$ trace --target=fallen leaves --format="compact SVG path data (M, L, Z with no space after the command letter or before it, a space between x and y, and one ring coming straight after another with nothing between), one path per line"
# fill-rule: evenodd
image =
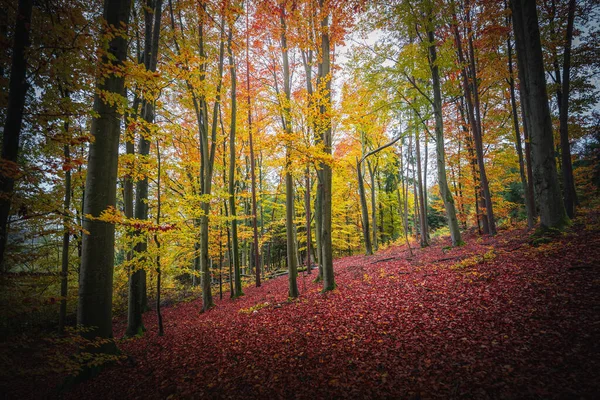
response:
M318 284L308 281L299 301L287 302L287 281L285 277L265 282L261 288L247 288L245 297L218 301L214 310L200 315L197 301L163 309L166 337L157 337L155 316L147 314L144 321L149 330L143 338L119 342L120 349L137 362L122 362L67 394L67 398L271 398L467 398L596 397L600 391L600 328L597 309L600 299L597 268L571 269L578 265L594 266L600 258L600 232L586 230L584 234L570 235L549 246L531 248L526 231L510 231L480 240L467 236L467 245L443 253L444 242L435 243L430 249L416 249L412 261L407 261L405 248L388 248L383 255L346 257L335 262L337 291L322 295ZM125 329L124 321L116 321L116 337ZM466 268L453 268L459 260L468 260Z

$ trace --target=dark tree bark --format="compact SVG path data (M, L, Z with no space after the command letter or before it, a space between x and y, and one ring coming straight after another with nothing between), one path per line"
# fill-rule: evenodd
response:
M61 298L59 313L59 323L58 330L60 334L64 333L65 322L66 318L67 308L68 281L70 237L68 217L67 217L71 202L71 171L69 166L65 173L65 193L63 207L65 214L63 218L63 230L64 228L62 247L61 272L61 288L60 292ZM65 163L70 163L70 149L69 144L64 144L64 157ZM68 121L64 125L65 129L65 133L68 133L69 127Z
M142 315L147 309L146 271L143 267L131 272L129 279L128 315L128 325L126 331L126 336L139 335L145 331ZM161 16L162 12L162 0L147 0L144 10L145 26L144 52L143 59L146 70L155 72L157 66ZM136 182L135 208L134 215L137 220L148 220L148 176L144 177ZM142 100L142 115L145 129L155 121L154 102ZM138 149L138 154L142 157L148 157L150 149L150 134L140 134ZM142 261L147 248L147 238L143 240L135 246L135 252L141 255ZM137 233L139 235L143 235L142 231Z
M121 118L119 114L118 105L105 102L99 93L104 92L119 95L124 94L124 77L115 74L110 70L122 68L127 52L127 42L123 35L114 35L101 59L100 70L106 71L107 77L99 74L93 108L94 114L90 130L95 139L90 143L86 183L83 227L87 233L83 236L77 319L79 325L87 328L83 336L91 339L98 337L106 339L112 337L112 303L114 256L114 225L97 219L103 212L116 205L116 189L120 127ZM104 0L104 17L108 27L104 34L112 33L116 29L127 29L131 2L127 0ZM96 349L101 352L114 352L117 348L112 341Z
M554 228L562 229L569 222L561 196L554 156L554 150L552 128L545 77L536 6L535 1L513 0L511 4L513 26L517 51L517 62L523 78L521 82L525 114L526 128L530 136L533 174L533 182L540 213L541 229Z
M236 156L236 148L235 144L237 124L236 122L237 114L237 78L235 61L232 50L232 32L233 28L230 26L228 37L228 51L231 79L231 118L230 127L229 150L230 157L229 164L228 199L231 218L231 242L232 258L234 277L235 286L233 294L233 297L238 297L243 295L241 280L240 261L237 222L237 215L235 197L235 182Z
M311 236L311 195L310 170L307 164L305 175L305 184L306 188L305 193L305 206L306 228L307 241L306 260L306 273L311 274L312 267L311 256L312 239Z
M521 137L520 131L518 111L516 100L513 65L512 50L512 45L509 32L507 36L507 51L508 57L509 79L508 77L510 91L511 107L516 140L515 143L517 153L519 161L519 167L520 177L525 196L524 200L527 216L528 228L532 229L535 224L534 211L535 205L533 199L533 194L530 189L527 182ZM507 25L509 25L509 21L507 21Z
M30 45L29 38L33 0L19 0L16 18L10 75L7 110L3 133L1 160L0 187L0 268L3 272L8 269L4 263L4 258L7 241L7 228L15 179L18 172L17 162L19 150L19 143L26 95L29 85L26 80L27 62L25 58L25 51Z
M161 245L156 232L154 235L154 241L157 248L156 263L157 281L156 285L157 290L156 305L156 310L159 330L158 335L163 337L164 333L163 320L161 310L161 283L162 276L160 250ZM156 221L157 226L160 226L161 210L161 163L160 144L158 140L156 142L157 166L157 198Z
M561 154L563 183L564 203L567 215L571 218L574 218L575 207L577 199L574 182L568 128L568 117L569 101L570 83L571 51L576 0L569 0L567 29L564 48L562 86L562 103L559 111Z

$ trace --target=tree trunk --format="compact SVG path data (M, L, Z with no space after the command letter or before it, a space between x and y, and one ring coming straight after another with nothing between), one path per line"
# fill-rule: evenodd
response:
M465 65L465 59L462 48L462 40L458 28L458 23L455 12L453 15L454 23L454 32L459 62L462 65L461 72L463 82L464 96L467 107L468 115L475 147L475 151L479 173L479 179L481 194L481 210L484 214L481 217L483 224L483 229L484 233L493 235L496 234L495 222L488 181L484 161L480 110L479 105L479 97L472 37L470 35L468 40L469 48L469 69ZM471 33L470 24L470 18L467 17L468 32ZM468 15L470 11L465 9L465 13Z
M561 152L563 183L564 201L566 212L569 218L573 218L577 199L574 183L568 128L568 116L569 100L570 82L571 50L576 0L569 0L567 29L565 41L563 63L562 94L562 103L559 116L560 126L560 134Z
M147 309L146 271L143 266L138 268L130 274L129 281L128 316L128 325L126 331L126 336L133 336L138 335L145 331L142 315ZM144 10L145 26L144 65L147 71L155 72L157 66L161 16L162 10L162 0L157 0L155 5L153 0L147 0ZM136 182L135 211L135 218L139 220L148 220L148 176L144 177ZM144 129L149 131L149 126L155 122L154 101L142 100L142 117L144 121ZM150 149L150 136L148 132L139 136L138 153L143 158L148 157ZM147 250L147 238L145 238L135 246L135 252L140 255L140 263L144 263L144 255ZM137 232L136 235L144 235L144 232Z
M159 330L158 335L163 337L164 333L163 320L161 310L161 280L162 276L160 250L161 245L156 232L154 234L154 240L157 248L156 263L157 281L156 285L157 290L156 299L156 309L158 325ZM156 141L157 165L157 198L156 221L157 226L160 226L161 210L161 157L159 140Z
M306 241L307 245L306 256L306 273L311 274L312 267L311 256L311 239L311 214L310 175L310 170L307 164L305 175L305 183L306 187L305 194L305 206L306 228Z
M321 163L320 183L322 188L322 219L321 236L323 264L323 291L329 291L335 288L335 283L333 265L332 240L332 168L329 163ZM321 124L321 136L325 154L331 157L332 153L332 141L331 118L329 114L331 107L331 76L329 28L329 18L328 13L324 13L324 17L321 22L321 53L322 59L320 71L320 81L325 84L325 91L320 109ZM323 13L324 11L324 0L319 0L319 5Z
M70 208L71 198L71 190L70 149L68 144L64 144L64 162L69 164L69 168L65 171L65 192L63 208L65 214L63 218L63 230L64 228L62 247L61 272L61 288L60 292L61 298L59 314L59 323L58 330L60 334L64 333L65 322L67 310L68 280L69 258L69 254L70 230L67 216ZM64 123L65 133L68 133L69 127L68 121Z
M26 80L27 65L25 57L25 52L30 45L29 38L33 0L19 0L17 12L10 75L7 110L3 133L2 150L0 164L0 203L0 270L3 272L9 269L4 263L4 258L7 241L7 227L10 210L15 178L18 173L18 167L17 162L19 150L19 143L26 95L29 85Z
M362 171L362 167L361 163L357 160L357 176L361 208L363 235L365 243L365 255L372 255L373 253L370 236L370 232L368 211L364 186L364 181Z
M476 124L477 129L473 132L474 136L475 147L480 173L481 190L482 198L485 203L485 207L484 211L487 218L488 228L488 233L493 236L497 233L490 190L484 163L483 144L483 133L481 119L480 105L478 83L476 65L473 42L473 35L471 27L470 12L467 10L467 30L469 49L471 77Z
M545 77L536 6L535 2L520 0L512 0L511 4L513 24L517 49L517 61L523 77L521 84L524 95L525 120L531 143L533 182L540 211L541 229L554 228L562 229L569 222L561 196L554 157L554 150L552 128Z
M420 139L418 129L416 129L415 132L416 152L417 174L417 184L418 188L420 225L421 227L421 247L425 247L429 246L429 238L427 218L426 214L425 205L425 197L423 189L423 183L421 166L420 145Z
M235 62L232 51L232 27L230 27L228 37L228 50L231 79L231 114L229 146L230 157L229 164L228 199L231 218L231 245L234 276L235 287L233 297L238 297L244 295L241 282L240 261L237 222L237 215L235 197L235 183L236 153L235 142L236 138L237 94L237 78Z
M83 227L87 233L83 236L77 320L79 325L88 328L82 335L90 339L97 337L107 339L112 338L112 303L114 256L114 224L101 221L97 219L102 213L116 205L116 189L120 127L120 117L117 103L106 103L99 94L104 91L121 97L124 92L124 77L108 71L121 68L127 53L127 42L124 36L115 34L108 44L107 53L102 57L100 68L108 75L99 77L96 84L97 88L93 106L94 114L90 130L95 139L90 143L85 195L84 220ZM104 16L108 27L128 26L131 1L126 0L105 1ZM115 352L116 348L114 342L109 342L93 350L103 352Z
M286 30L286 24L284 12L282 10L280 19L282 31L281 36L282 59L283 63L284 93L285 97L282 106L282 121L284 125L284 130L287 136L286 143L285 187L286 193L286 232L287 254L288 276L289 285L288 290L288 296L291 298L297 298L299 294L297 283L297 259L296 242L294 232L295 227L294 222L294 195L293 178L290 170L292 166L290 156L290 149L291 145L289 137L292 133L290 104L291 98L290 75L287 43Z
M377 252L378 248L378 232L377 215L376 200L375 177L377 165L372 166L370 162L367 159L367 166L369 171L371 184L371 211L372 231L372 235L373 251Z
M429 43L429 60L432 77L432 83L434 95L434 102L433 102L435 118L436 147L438 174L438 183L440 192L445 208L453 247L463 244L462 240L455 209L453 198L448 186L446 174L445 157L443 129L441 87L440 83L435 40L433 26L427 32Z
M519 163L519 167L520 177L524 192L524 200L527 216L528 229L532 229L535 224L534 213L533 207L534 209L533 195L529 189L528 183L526 177L525 166L521 138L517 105L516 101L514 77L512 53L512 46L510 36L508 33L507 38L507 51L508 57L509 79L510 95L514 129L515 129L516 147ZM507 25L509 25L509 21L507 21Z
M255 170L255 160L253 144L252 119L250 93L250 80L249 45L248 12L246 12L246 64L247 86L248 125L250 158L251 180L252 215L253 237L253 247L255 271L255 283L256 287L261 287L260 274L260 257L258 240L257 219L256 183Z

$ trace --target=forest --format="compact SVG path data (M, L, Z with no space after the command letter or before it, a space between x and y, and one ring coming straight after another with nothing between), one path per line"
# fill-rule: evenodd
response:
M306 399L346 398L401 399L599 399L600 393L600 0L0 0L0 300L0 391L2 398L195 399L213 398Z

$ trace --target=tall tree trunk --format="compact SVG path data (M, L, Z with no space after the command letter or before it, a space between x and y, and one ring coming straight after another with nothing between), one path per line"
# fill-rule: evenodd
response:
M517 49L517 61L523 77L521 84L524 95L525 120L531 143L533 181L540 212L541 229L554 228L562 229L569 222L561 196L554 157L554 150L552 128L545 77L536 6L535 2L520 0L512 0L511 4L513 24Z
M453 246L461 245L462 241L453 198L448 186L446 172L444 143L443 128L442 107L441 88L439 76L439 71L437 63L437 54L433 26L430 26L427 33L429 44L429 60L432 77L432 83L434 95L434 102L433 102L435 118L436 146L438 174L438 183L440 190L440 194L444 204Z
M321 235L323 266L323 291L333 290L336 286L334 276L333 264L332 241L332 168L330 164L326 162L321 164L320 182L322 190L321 214L322 220ZM324 147L324 151L328 156L332 156L332 140L331 117L329 114L331 106L331 76L330 53L329 24L329 18L328 14L324 8L324 0L319 0L319 5L324 16L321 22L321 55L322 59L320 71L321 75L321 83L324 83L325 89L320 109L320 125L322 141Z
M19 150L19 143L26 95L29 85L26 80L27 65L25 57L25 52L30 45L29 38L33 0L19 0L15 26L10 75L7 110L3 133L2 150L0 162L0 201L0 270L4 272L8 269L4 262L4 258L7 241L7 228L15 179L18 172L17 162Z
M64 161L69 164L69 166L65 173L65 193L63 207L64 211L63 224L63 230L64 228L62 247L61 272L61 288L60 292L61 298L59 314L59 323L58 330L60 334L64 333L65 324L67 309L69 254L70 231L69 227L68 214L70 208L71 198L71 190L70 149L69 144L64 144ZM65 122L64 127L67 134L69 130L69 126L68 122Z
M420 145L420 141L419 132L417 128L415 131L416 154L417 174L417 181L419 204L419 210L421 233L421 247L425 247L429 246L429 238L427 218L426 214L425 205L425 197L423 189L423 182L421 164Z
M157 280L156 287L157 291L156 298L156 309L158 325L159 330L158 335L163 337L164 333L163 320L161 310L161 283L162 276L160 252L161 244L158 238L158 235L155 231L154 236L154 241L157 248L156 263ZM156 225L160 226L161 210L161 163L160 144L158 140L156 142L157 164L157 198L156 221Z
M96 84L97 88L93 107L94 113L90 130L95 139L90 143L86 184L83 228L87 232L83 236L77 319L79 325L88 328L82 333L84 337L92 339L96 337L107 339L112 338L112 303L114 256L114 224L98 220L101 213L116 205L116 189L120 127L120 117L117 103L104 101L100 94L104 92L122 97L124 90L124 76L110 71L120 70L127 55L127 42L124 35L113 35L113 28L106 28L104 34L112 37L101 60L99 77ZM127 0L104 1L104 18L108 27L122 27L125 32L129 21L129 14L131 2ZM116 348L114 342L109 342L94 350L102 352L115 352Z
M307 245L306 256L306 273L311 274L312 267L311 256L312 239L311 236L311 201L310 170L307 164L305 175L305 183L306 187L305 194L305 206L306 228Z
M561 153L563 182L564 202L567 215L571 218L574 218L575 207L577 199L574 182L568 128L568 116L570 83L571 51L576 0L569 0L567 30L565 40L563 62L562 95L562 104L559 111Z
M528 229L532 229L535 224L534 213L534 207L533 194L529 189L528 183L526 177L525 166L519 124L519 120L516 99L514 77L512 53L512 45L509 32L507 35L507 47L509 76L509 84L512 114L515 133L515 142L519 163L519 167L520 177L524 192L524 200L527 216ZM507 25L510 26L509 23L509 17L507 17Z
M232 43L233 27L230 26L228 37L228 50L231 79L231 118L230 127L229 150L230 157L229 164L228 199L231 218L231 245L234 276L235 287L233 296L238 297L244 294L242 289L240 265L240 260L238 239L237 218L235 195L235 180L236 158L236 149L235 145L237 121L237 78L235 62L232 50Z
M481 121L479 102L479 97L473 46L470 27L467 28L469 35L468 43L469 51L469 68L467 68L465 59L462 48L462 40L458 28L458 22L455 13L453 9L454 29L455 41L457 48L459 63L462 65L461 72L463 82L464 96L467 107L468 115L475 147L475 151L479 173L479 181L481 193L481 210L484 214L481 215L484 233L494 235L496 231L490 192L484 161L482 138ZM464 13L468 16L471 11L467 9ZM467 18L467 26L470 26L470 17Z
M202 160L200 172L203 200L200 204L204 214L200 217L200 260L203 312L207 311L214 306L211 286L212 280L209 259L209 224L210 202L207 198L211 196L212 180L217 137L218 116L221 99L221 94L223 78L224 58L224 48L225 44L224 35L225 22L222 15L220 30L218 72L218 80L212 113L210 137L210 151L209 147L208 114L207 98L203 93L200 99L202 114L201 125L199 126L201 159ZM207 58L204 49L204 20L206 11L204 8L200 29L200 55L202 59ZM201 81L205 81L206 64L202 65Z
M260 257L258 240L257 219L256 183L255 168L255 159L253 143L252 120L250 93L250 80L249 45L249 37L248 12L246 12L246 61L247 95L248 117L248 127L249 141L250 159L251 181L252 214L253 238L253 247L255 271L255 283L256 287L261 287L260 274Z
M138 335L145 331L142 315L147 309L146 271L143 266L138 268L130 274L129 281L128 316L128 323L126 331L127 336ZM162 12L162 0L147 0L144 10L145 25L144 64L147 71L155 72L157 66L161 16ZM144 177L136 182L135 211L135 218L139 220L148 220L148 176ZM154 101L142 100L142 117L144 121L144 129L149 131L149 126L155 122ZM150 149L150 134L140 134L138 153L141 157L148 157ZM147 238L143 238L135 247L135 252L140 255L140 261L142 265L147 249ZM141 232L136 233L140 236L145 234Z
M280 18L282 31L281 36L281 43L283 66L284 90L284 96L282 107L284 130L287 136L286 143L285 187L286 193L286 226L288 277L289 282L288 295L291 298L297 298L299 294L297 283L297 259L296 242L294 232L295 227L294 222L294 193L293 178L290 170L292 166L290 156L291 145L290 140L290 135L292 134L290 102L291 98L290 75L288 54L287 39L286 35L287 31L284 10L282 10Z
M323 275L322 262L321 239L321 228L322 224L321 211L321 203L322 193L320 183L317 183L315 203L315 238L318 270L317 281L321 280ZM308 50L306 53L302 52L303 60L306 76L306 82L308 98L309 108L312 112L314 104L312 77L312 68L313 54L312 50ZM316 143L320 140L318 131L314 117L309 116L310 126L312 129L315 136Z
M493 236L497 233L490 190L484 163L483 142L483 133L481 119L481 113L476 63L474 50L473 39L472 24L470 18L470 10L467 10L467 30L471 76L476 124L477 129L474 133L475 148L480 171L480 178L482 193L481 193L485 203L485 213L487 217L488 227L488 233Z

